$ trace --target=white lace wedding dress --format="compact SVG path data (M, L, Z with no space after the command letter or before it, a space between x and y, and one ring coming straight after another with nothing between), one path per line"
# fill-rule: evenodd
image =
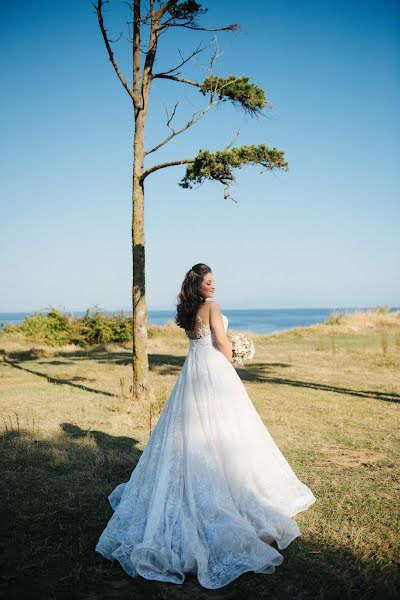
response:
M210 589L223 587L245 572L273 573L285 558L271 543L275 541L279 549L284 549L301 533L293 516L309 507L316 499L310 489L299 480L266 428L253 405L235 368L218 348L213 332L198 316L201 325L196 334L187 331L189 350L181 371L129 481L119 484L108 497L113 512L94 549L109 560L117 559L128 575L181 584L185 579L185 573L194 572L202 586ZM223 314L225 330L229 319Z

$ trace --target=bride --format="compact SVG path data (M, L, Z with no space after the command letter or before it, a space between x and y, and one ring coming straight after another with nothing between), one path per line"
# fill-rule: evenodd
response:
M226 333L228 320L214 299L215 283L210 267L199 262L186 273L178 298L176 323L185 330L189 343L189 349L181 371L140 458L128 481L119 484L108 497L113 512L94 549L105 558L118 561L129 576L182 584L186 573L195 573L201 586L209 589L222 588L247 571L272 574L285 557L271 544L275 541L278 549L284 549L301 533L293 516L309 507L316 499L311 490L300 481L279 449L256 411L232 362L232 346Z

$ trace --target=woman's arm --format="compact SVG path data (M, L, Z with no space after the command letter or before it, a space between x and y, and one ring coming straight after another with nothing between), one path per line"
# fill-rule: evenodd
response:
M226 357L229 362L232 363L232 345L226 333L223 321L219 303L213 300L210 304L210 326L213 331L217 344L219 348L223 353Z

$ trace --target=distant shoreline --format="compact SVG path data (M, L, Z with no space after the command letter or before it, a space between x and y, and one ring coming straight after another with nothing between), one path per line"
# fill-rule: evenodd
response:
M301 311L327 310L338 311L361 311L374 310L377 305L341 307L340 306L296 307L276 307L238 308L230 308L225 306L220 303L221 307L225 310L234 311L294 311L292 310ZM22 311L4 311L0 312L0 320L5 315L28 315L34 312L45 312L49 308L39 308ZM115 314L121 312L132 314L132 308L105 308L99 307L100 312ZM52 307L69 314L80 315L85 313L87 309L63 309L56 307ZM170 312L174 312L175 308L148 308L148 312ZM400 309L400 306L390 306L388 311L392 312ZM90 307L91 312L95 310L95 306Z
M357 311L364 312L377 309L375 307L349 307L291 308L243 309L229 309L221 306L222 311L229 319L228 327L232 330L239 331L250 331L261 334L268 334L322 323L333 313L347 314ZM0 331L4 325L11 325L21 323L25 318L35 312L45 314L49 312L50 308L33 311L19 312L0 312ZM152 325L165 325L170 321L174 322L175 314L175 309L164 309L160 310L148 309L148 323ZM109 315L124 313L128 317L132 315L131 311L120 309L113 310L96 307L90 307L90 315L97 311ZM61 310L59 311L77 317L83 316L88 310L74 311ZM395 312L400 307L389 307L388 312Z

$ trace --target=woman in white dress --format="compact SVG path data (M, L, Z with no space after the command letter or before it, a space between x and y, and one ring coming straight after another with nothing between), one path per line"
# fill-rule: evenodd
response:
M176 323L184 328L189 341L189 349L181 371L129 481L119 484L108 497L113 512L94 549L105 558L118 561L129 576L182 584L186 573L196 573L199 583L207 589L221 588L248 571L271 574L285 558L271 543L276 542L278 549L284 549L301 533L293 516L309 507L316 499L311 490L300 481L275 443L254 407L232 362L232 346L226 334L228 319L214 299L215 283L210 267L199 262L187 272L178 297Z

